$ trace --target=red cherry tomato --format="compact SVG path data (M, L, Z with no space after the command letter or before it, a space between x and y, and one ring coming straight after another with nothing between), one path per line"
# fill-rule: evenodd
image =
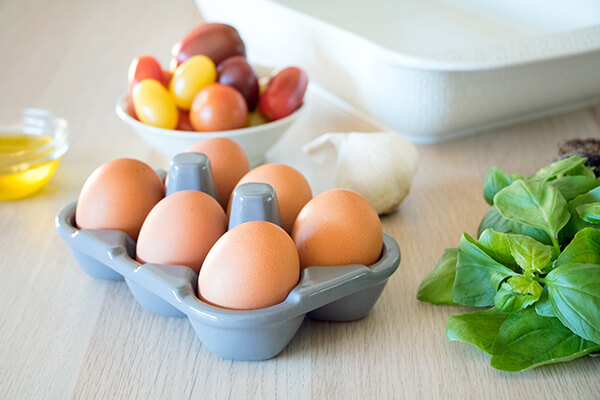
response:
M308 78L305 72L296 67L289 67L284 69L270 79L264 92L260 97L258 106L261 113L268 121L280 119L289 115L301 106L308 83Z
M126 101L125 110L126 113L133 118L137 120L139 120L135 111L135 110L131 96L128 96Z
M191 123L189 116L189 111L181 110L183 109L178 109L179 114L178 123L176 129L176 130L189 131L195 131L195 130Z
M238 90L244 97L248 106L249 111L254 110L258 101L259 90L258 79L252 67L251 67L244 56L235 56L227 59L217 66L217 70L219 83L230 86Z
M237 55L241 55L245 56L245 46L236 29L229 25L217 23L205 23L191 30L176 44L172 47L172 55L177 61L177 65L181 64L189 58L196 55L206 55L217 65L227 58Z
M135 85L145 79L153 79L164 84L164 77L163 70L160 64L153 56L148 55L144 55L135 58L131 63L129 69L128 76L130 95Z
M190 120L196 131L205 132L237 129L245 126L247 116L248 112L246 103L242 95L236 90L229 86L218 84L212 84L201 90L194 99L190 112Z

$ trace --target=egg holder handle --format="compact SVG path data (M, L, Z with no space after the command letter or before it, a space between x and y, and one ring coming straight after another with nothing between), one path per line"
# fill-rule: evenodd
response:
M295 335L306 315L312 319L332 321L350 321L362 318L371 310L384 288L388 278L396 271L400 262L400 249L392 238L384 234L382 255L376 263L368 267L363 265L351 265L331 267L312 266L303 270L298 284L282 303L262 309L245 311L222 309L203 302L196 294L197 276L193 270L184 266L156 264L141 264L135 261L135 243L125 232L109 230L77 229L75 225L76 201L65 207L56 218L55 222L58 233L68 245L82 269L91 276L101 279L124 279L137 302L148 311L170 317L187 317L202 343L212 352L222 357L237 360L261 360L273 357L283 350ZM252 183L238 187L232 202L232 226L251 220L262 219L278 222L279 215L274 191L269 185Z

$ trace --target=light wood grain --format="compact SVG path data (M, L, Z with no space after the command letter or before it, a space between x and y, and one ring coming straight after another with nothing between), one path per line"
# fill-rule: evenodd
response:
M489 367L489 357L473 347L444 339L446 317L464 311L454 307L435 307L415 300L416 287L446 247L455 246L463 230L473 234L486 207L481 194L483 176L490 165L497 165L511 172L529 173L554 158L557 142L568 137L600 136L599 111L595 109L577 111L450 142L419 147L421 164L410 195L397 212L383 219L384 228L402 246L402 263L369 317L353 323L327 323L306 321L288 347L275 359L253 363L226 361L211 354L202 346L186 320L158 317L143 310L133 299L124 282L103 282L84 275L53 229L53 217L67 203L75 199L86 176L103 161L122 156L140 158L159 168L167 162L138 138L113 114L114 101L125 90L127 65L134 56L146 53L155 54L166 64L171 44L201 20L192 1L151 2L135 1L12 1L0 1L0 109L33 105L49 109L70 121L72 146L52 181L39 195L23 201L0 203L0 398L100 398L237 398L320 398L359 399L392 398L517 398L599 398L600 359L587 358L517 374L497 372ZM325 131L369 130L368 125L313 98L308 113L269 154L268 160L287 162L304 171L318 193L327 188L327 176L301 155L300 146Z

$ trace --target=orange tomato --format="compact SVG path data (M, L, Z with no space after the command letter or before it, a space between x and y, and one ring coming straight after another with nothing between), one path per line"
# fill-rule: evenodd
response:
M218 84L212 84L201 90L194 99L190 112L190 119L193 126L197 131L203 132L229 130L245 127L248 111L245 99L238 91L229 86Z

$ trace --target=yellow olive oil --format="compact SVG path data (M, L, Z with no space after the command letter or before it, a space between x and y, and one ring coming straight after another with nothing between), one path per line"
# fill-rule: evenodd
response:
M0 133L0 165L10 164L10 160L17 160L28 153L35 153L35 158L25 163L15 165L7 168L3 166L0 170L0 200L14 200L30 196L42 188L53 174L60 161L60 158L48 160L48 156L55 150L52 146L47 146L53 139L48 136L21 134ZM49 147L44 150L44 146Z

